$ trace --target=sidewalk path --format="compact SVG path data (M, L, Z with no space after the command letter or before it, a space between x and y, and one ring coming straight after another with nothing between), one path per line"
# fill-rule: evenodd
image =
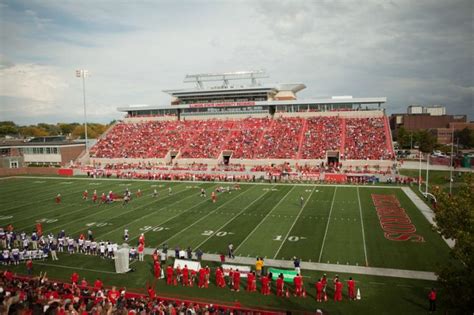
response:
M429 208L426 204L411 188L407 187L401 187L402 190L407 196L415 205L425 217L428 221L430 224L435 225L434 218L435 215L431 208ZM455 244L454 240L450 239L445 239L443 236L443 238L450 248L453 248Z
M359 274L379 276L414 279L436 281L437 277L434 272L419 271L396 269L384 268L368 267L348 265L329 264L310 262L301 262L301 269L306 270L314 270L326 272L345 273ZM292 260L283 260L265 259L265 266L289 269L294 269L293 262ZM256 259L253 257L245 257L237 256L233 259L228 259L226 256L226 263L231 264L240 264L254 267ZM220 262L220 256L215 254L203 254L203 260L206 261ZM145 254L151 255L155 249L151 248L145 248ZM174 257L174 250L168 250L168 257Z

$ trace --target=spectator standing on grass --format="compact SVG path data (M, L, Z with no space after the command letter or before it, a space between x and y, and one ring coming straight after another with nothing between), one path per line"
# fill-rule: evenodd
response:
M26 262L26 264L27 274L30 275L32 274L33 266L33 261L30 259L29 258Z
M301 263L300 259L295 256L293 258L293 262L295 270L299 275L301 273L300 264Z
M258 278L260 278L262 273L262 271L264 264L263 259L260 257L258 257L256 263L255 262L256 270L256 274Z
M190 246L188 246L186 251L187 255L187 259L191 260L192 258L192 250Z
M50 244L50 247L51 257L53 261L59 260L56 253L57 249L57 244L58 243L54 242Z
M436 301L437 297L436 290L433 288L432 288L428 295L429 305L429 312L431 313L436 311Z
M201 261L202 259L203 253L201 249L197 249L195 253L196 256L198 261Z
M233 245L231 242L228 246L228 257L233 259L234 258L235 258L234 254L234 250Z

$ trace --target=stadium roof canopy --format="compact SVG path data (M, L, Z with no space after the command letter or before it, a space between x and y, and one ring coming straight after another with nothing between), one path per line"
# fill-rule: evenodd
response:
M245 102L243 103L252 103L245 105L262 106L274 106L297 105L303 104L314 105L337 104L345 104L362 105L375 104L380 105L387 102L387 97L376 97L354 98L350 97L342 98L332 98L298 100L289 100L275 101L277 100L267 101ZM159 105L137 104L132 104L127 106L117 108L117 110L122 112L146 110L154 110L177 109L186 109L195 107L196 104L172 105ZM229 107L235 107L235 103L229 103ZM206 104L199 104L199 107L206 107ZM213 107L213 103L208 103L209 107ZM219 107L225 107L224 105Z

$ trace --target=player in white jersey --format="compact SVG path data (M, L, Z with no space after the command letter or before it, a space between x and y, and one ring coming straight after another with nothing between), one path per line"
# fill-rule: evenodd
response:
M92 241L91 244L91 254L93 255L97 255L97 247L98 245L96 241Z
M58 252L64 252L65 241L64 237L59 237L58 240Z
M158 197L158 192L156 188L155 188L153 192L153 197L156 197L154 198Z
M102 241L99 246L99 254L101 258L105 258L106 251L106 247L104 243Z
M135 247L132 247L130 250L129 254L130 260L136 259L137 253L137 251Z
M109 241L107 244L107 257L109 258L113 258L113 246Z
M87 241L86 239L84 243L85 249L86 256L87 255L89 255L91 250L91 242L88 238Z
M78 240L78 252L80 253L84 253L84 239L80 238Z
M9 265L10 263L10 251L8 249L4 249L2 255L2 261L3 265Z
M75 253L74 252L74 239L72 238L68 238L67 240L68 246L68 250L69 254Z
M128 242L129 238L129 231L128 229L124 229L124 235L123 237L126 242Z
M23 247L24 249L28 249L29 245L29 243L28 239L24 238L22 242L23 242Z
M13 262L15 265L19 265L20 256L20 252L18 248L13 248L12 251Z

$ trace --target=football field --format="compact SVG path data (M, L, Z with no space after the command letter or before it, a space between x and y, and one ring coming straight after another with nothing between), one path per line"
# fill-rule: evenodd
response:
M129 230L131 246L137 243L139 233L145 233L146 247L153 248L161 247L165 242L171 250L176 247L197 249L214 254L226 253L229 244L233 244L237 256L288 260L295 256L307 262L429 271L434 271L435 265L444 263L448 256L448 248L439 235L433 232L428 222L400 188L392 186L294 185L261 183L255 184L242 183L239 190L233 190L217 193L217 202L213 204L209 195L218 187L233 187L233 183L193 182L162 182L88 179L82 178L25 178L17 177L0 180L0 226L13 225L16 231L32 232L37 222L42 223L44 233L57 233L62 230L73 237L92 229L95 240L109 240L122 244L124 228ZM94 204L90 197L95 189L99 195L110 191L122 195L127 187L132 193L132 200L125 206L120 200L110 204ZM382 226L388 219L379 214L395 204L404 211L403 219L391 225ZM56 205L54 198L59 192L62 196L62 202ZM89 200L82 200L83 190L89 190ZM206 189L207 197L200 197L201 188ZM141 197L134 196L138 189L143 193ZM158 190L158 196L153 196L153 189Z

